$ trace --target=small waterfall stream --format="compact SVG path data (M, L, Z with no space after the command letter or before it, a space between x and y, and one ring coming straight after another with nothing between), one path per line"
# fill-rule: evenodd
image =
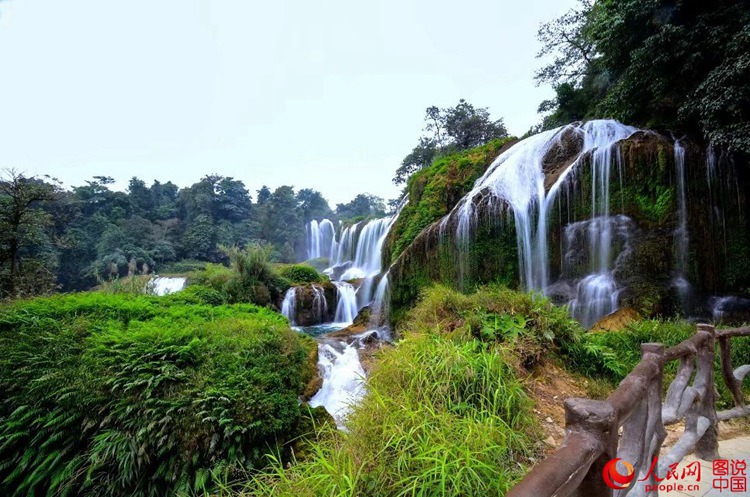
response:
M183 277L156 277L149 281L148 288L155 295L162 296L178 292L184 289L187 280Z
M675 140L674 147L674 155L676 172L678 211L678 224L674 234L676 258L676 273L673 282L679 296L683 310L686 310L691 289L690 284L687 279L687 271L689 240L687 213L686 184L685 171L685 149L679 140Z
M334 283L337 289L337 304L334 322L341 325L344 327L352 323L357 314L358 310L357 302L356 291L353 285L349 283L341 281L335 281Z
M321 342L318 347L319 357L318 363L323 381L321 388L308 402L312 407L323 406L333 417L338 427L342 429L344 420L352 405L359 401L364 393L364 383L365 373L359 358L359 353L354 346L343 342L333 343Z
M281 312L289 321L291 326L295 326L296 324L295 317L296 319L296 287L292 287L287 290L284 299L282 303Z
M311 221L306 229L308 258L315 258L328 256L330 267L324 271L331 279L336 288L336 306L333 321L313 328L297 327L297 329L317 336L317 329L322 328L328 332L342 329L352 324L360 310L369 304L373 310L371 328L363 334L351 335L350 343L338 339L320 338L318 346L319 360L318 365L323 382L321 388L310 400L310 406L324 406L333 417L340 429L351 406L359 401L364 392L364 381L365 373L359 358L359 348L364 346L363 336L376 331L379 339L391 339L387 326L383 326L383 311L387 308L388 274L382 274L382 248L389 230L397 218L398 212L392 216L359 223L341 229L337 238L333 223L328 220ZM294 324L296 290L292 288L287 293L282 304L282 312ZM313 298L325 303L325 295L321 287L320 293L316 292ZM319 315L327 315L327 309ZM355 288L354 280L359 284Z

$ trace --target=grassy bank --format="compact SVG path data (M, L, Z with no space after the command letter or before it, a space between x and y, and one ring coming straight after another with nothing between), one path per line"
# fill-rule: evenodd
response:
M304 431L305 409L298 404L298 396L316 368L309 358L314 342L291 331L285 319L272 311L247 304L228 306L207 306L195 292L161 298L97 293L76 294L18 302L0 307L0 435L0 495L116 495L149 496L204 494L216 480L228 480L265 461L265 453L284 453L285 444Z

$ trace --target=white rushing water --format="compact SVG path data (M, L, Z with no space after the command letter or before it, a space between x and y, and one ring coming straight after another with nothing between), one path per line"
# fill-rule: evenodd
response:
M689 238L687 215L687 203L685 169L685 149L678 139L674 144L674 156L676 172L678 209L678 224L675 230L674 234L676 258L676 272L673 283L677 291L684 311L686 309L690 291L690 285L687 279L687 266L688 260Z
M306 238L307 256L308 260L324 257L329 257L335 233L335 229L333 224L329 219L324 219L319 222L313 219L306 227Z
M323 406L334 418L338 427L342 429L345 418L352 406L360 400L364 393L364 383L365 373L362 367L357 350L354 346L341 342L337 344L340 350L326 342L318 344L319 360L318 364L323 381L321 389L311 398L309 403L312 407Z
M589 273L581 277L577 284L576 297L572 310L585 309L585 316L576 316L589 321L615 309L618 289L612 274L613 264L612 250L612 224L610 214L610 179L614 165L619 160L619 150L615 143L632 135L637 129L612 120L596 120L581 124L573 124L537 134L519 142L499 156L475 184L471 192L464 196L451 214L458 216L456 232L459 245L466 245L477 221L476 199L481 198L498 205L504 202L512 210L516 231L521 285L525 290L545 291L549 285L549 269L547 231L547 218L560 190L572 178L577 168L589 157L591 166L591 217L600 221L588 224L587 249L589 256ZM546 192L543 160L552 147L560 143L562 137L568 133L573 133L583 142L579 152L566 170L562 171L555 183Z
M354 320L358 312L356 291L353 285L349 283L341 281L335 281L334 283L337 289L337 305L334 320L334 322L343 324L345 326L351 324Z
M351 344L329 340L320 342L318 346L319 356L318 365L323 382L321 388L310 400L310 406L323 406L334 418L338 426L342 429L344 420L352 405L357 403L364 393L364 371L361 364L357 347L362 347L373 335L378 339L390 339L388 327L383 325L388 295L388 274L382 275L382 248L388 233L404 204L404 202L393 216L360 223L341 229L338 238L330 221L311 222L307 228L308 242L307 249L308 257L322 256L329 244L329 227L331 232L329 253L330 267L324 272L330 276L337 292L334 322L310 328L315 335L321 327L331 326L337 330L352 324L360 309L370 304L373 308L373 329L350 338ZM294 308L294 290L290 289L282 305L282 311ZM321 288L320 296L316 291L315 299L326 300ZM351 280L360 280L357 288L352 284ZM297 328L303 332L306 328ZM335 330L326 328L326 332Z
M296 293L297 287L292 287L287 290L284 299L282 303L281 312L289 321L291 326L296 326Z
M149 286L154 295L162 296L178 292L184 289L186 282L186 278L182 277L157 277L149 281Z

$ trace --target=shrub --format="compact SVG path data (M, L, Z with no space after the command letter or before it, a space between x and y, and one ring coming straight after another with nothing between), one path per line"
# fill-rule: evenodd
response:
M177 297L166 298L88 293L25 301L0 307L0 399L0 492L4 495L124 495L141 496L205 494L217 475L241 475L241 469L262 463L267 452L279 452L283 443L296 437L303 411L297 400L309 378L308 358L315 342L290 330L285 319L276 313L251 305L220 306L182 305Z
M577 341L581 331L580 325L572 319L566 309L556 306L540 295L517 292L500 285L490 285L477 288L473 293L466 295L441 285L435 285L423 291L420 301L410 313L405 325L406 329L425 332L439 328L443 333L463 333L484 341L508 343L524 368L531 368L550 347L568 347Z
M221 305L226 303L227 295L208 286L196 285L189 285L184 290L168 295L164 297L176 303L191 304L202 304L216 306Z
M295 265L290 265L282 266L279 270L279 275L295 285L309 283L320 283L326 280L315 268L305 264L297 264Z
M227 302L233 303L248 302L263 306L270 306L279 302L290 283L278 274L271 264L272 247L264 245L248 245L245 249L221 247L230 261L230 267L214 264L208 264L205 270L194 274L191 278L191 283L209 287L226 296Z
M568 344L564 352L565 362L569 369L597 379L603 378L609 380L614 387L631 372L641 359L640 344L645 343L663 343L667 348L675 345L693 336L697 330L695 324L680 320L647 320L629 324L625 330L613 332L589 333L584 334L579 342ZM750 364L750 338L741 337L732 339L732 363L735 368L745 364ZM722 408L730 406L731 402L729 394L720 378L721 374L719 356L717 352L715 372L716 383L720 393L719 406ZM665 366L665 389L673 379L678 365L678 361L672 361ZM745 386L750 386L750 378L745 380Z

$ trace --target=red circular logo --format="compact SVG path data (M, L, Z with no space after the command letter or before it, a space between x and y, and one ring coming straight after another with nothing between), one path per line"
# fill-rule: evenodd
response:
M616 458L609 461L603 468L603 478L606 485L611 488L617 490L624 490L635 477L633 466L620 458ZM617 469L617 463L621 461L622 465L626 468L627 474L623 475Z

